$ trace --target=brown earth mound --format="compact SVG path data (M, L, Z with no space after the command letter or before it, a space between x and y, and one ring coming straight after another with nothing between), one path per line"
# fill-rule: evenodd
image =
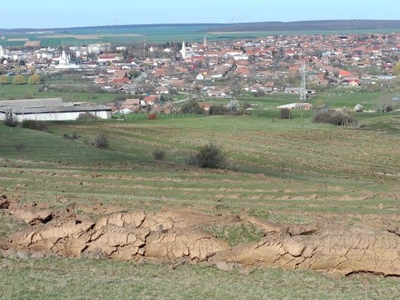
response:
M103 217L96 222L85 215L77 215L73 206L69 207L59 212L53 212L46 208L35 205L21 205L4 197L0 197L0 208L30 225L30 229L11 234L1 245L5 256L14 251L50 253L68 257L110 258L121 260L141 260L146 259L172 263L182 261L211 264L223 269L230 270L236 265L247 267L269 266L292 270L297 269L306 269L344 275L361 272L366 272L384 275L400 275L400 239L397 229L378 229L356 228L348 230L341 226L315 225L292 226L275 224L248 215L240 216L229 214L216 216L197 213L189 210L163 211L156 213L125 213L119 212ZM250 224L265 232L264 238L258 242L230 247L228 243L206 232L207 227L215 225L224 225L228 226L233 224Z
M358 228L350 231L342 231L322 230L318 235L306 236L271 236L254 245L234 248L227 252L216 255L212 260L217 261L223 260L228 263L250 266L273 266L291 270L300 269L307 270L324 271L333 274L347 275L364 272L382 275L400 275L400 260L399 256L400 246L400 239L394 235L387 232L375 232Z

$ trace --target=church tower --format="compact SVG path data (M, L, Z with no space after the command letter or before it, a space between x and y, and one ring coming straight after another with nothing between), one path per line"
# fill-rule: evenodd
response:
M181 54L183 59L187 58L186 57L186 50L185 41L183 41L182 45L182 49L180 51Z
M65 50L63 50L61 56L60 61L59 59L59 64L62 65L66 65L70 63L70 56L66 54Z

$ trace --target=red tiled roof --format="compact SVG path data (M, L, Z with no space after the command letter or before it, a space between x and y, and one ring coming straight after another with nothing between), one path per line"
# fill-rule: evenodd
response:
M130 81L129 79L124 77L125 78L119 78L112 80L112 83L116 84L123 83L129 83Z
M143 100L143 101L148 102L155 102L157 100L157 96L155 95L148 95L150 96L146 96Z
M350 72L345 70L340 70L339 72L339 76L344 77L348 77L354 75Z

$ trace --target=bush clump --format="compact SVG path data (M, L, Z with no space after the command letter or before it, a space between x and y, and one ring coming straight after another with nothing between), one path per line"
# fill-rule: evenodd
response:
M100 133L95 136L96 137L89 138L85 140L85 144L90 145L99 149L104 149L109 147L109 141L107 137L104 133Z
M155 160L162 161L165 159L166 155L165 151L157 149L155 149L152 153L152 155Z
M346 112L342 110L334 110L331 109L327 110L320 110L316 112L312 118L312 122L316 123L333 124L331 125L342 126L356 126L357 124L357 120L349 114Z
M384 102L386 103L381 103L377 104L375 110L379 113L383 113L381 114L392 112L394 110L393 105L393 104L389 102Z
M181 110L182 113L198 114L202 114L203 113L203 109L202 109L197 101L193 100L189 101L182 105Z
M223 115L240 116L245 114L245 110L241 104L236 100L232 100L227 104L229 105L214 105L210 107L209 111L209 115Z
M67 133L62 136L66 139L75 140L76 140L80 138L80 137L77 133L73 132L75 133L67 134Z
M287 108L284 108L280 110L280 118L283 119L291 119L292 117L292 112L291 110Z
M223 169L227 167L227 160L226 156L220 148L216 145L210 142L209 144L202 146L198 151L187 158L186 163L188 165L197 167L202 168L219 169Z
M230 111L226 106L222 105L214 105L210 107L209 112L210 115L226 115L230 113Z
M48 128L46 123L42 121L32 120L23 120L21 125L22 127L23 128L35 130L42 131L47 131Z
M18 121L16 117L12 114L11 113L9 114L7 113L5 118L4 120L4 124L7 126L12 127L16 127L18 125Z

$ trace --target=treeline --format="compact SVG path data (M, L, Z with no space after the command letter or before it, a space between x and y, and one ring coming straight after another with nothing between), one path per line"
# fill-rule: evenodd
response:
M20 74L14 76L0 75L0 84L11 84L18 85L27 84L34 85L42 83L42 77L38 74L34 74L28 77L25 76Z

